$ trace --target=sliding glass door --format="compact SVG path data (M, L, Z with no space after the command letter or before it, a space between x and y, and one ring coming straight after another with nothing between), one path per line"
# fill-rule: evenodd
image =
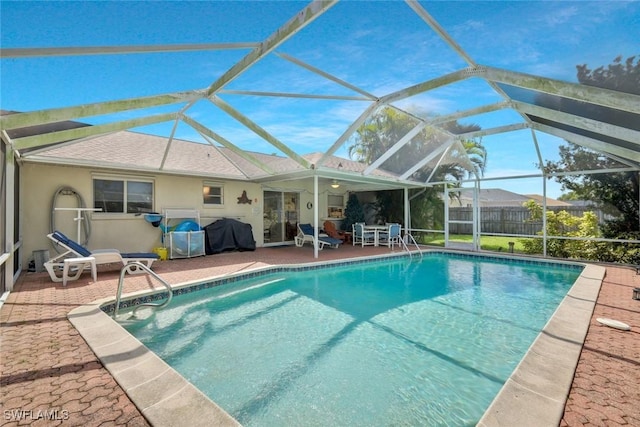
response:
M300 198L299 193L291 192L264 191L263 225L264 241L265 245L276 244L293 241L297 231L297 226L299 215L299 202Z

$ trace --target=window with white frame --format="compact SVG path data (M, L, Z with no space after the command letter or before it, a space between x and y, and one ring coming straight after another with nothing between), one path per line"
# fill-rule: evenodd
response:
M335 195L329 194L327 202L328 206L328 218L344 218L344 200L343 195Z
M221 183L211 182L204 182L203 187L203 203L206 205L211 205L220 206L224 204L223 190L223 186Z
M128 178L99 178L95 177L93 180L93 190L94 208L99 209L104 213L139 213L152 212L154 204L154 185L152 180L144 180Z

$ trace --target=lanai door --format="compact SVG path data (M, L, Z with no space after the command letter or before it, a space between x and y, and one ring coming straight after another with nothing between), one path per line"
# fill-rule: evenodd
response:
M475 186L472 188L459 188L445 189L444 197L445 203L445 247L449 248L462 249L477 251L480 249L479 196L479 188ZM456 212L456 216L453 218L449 210L451 197L449 193L455 192L460 200L464 202L464 206ZM451 235L462 236L463 240L456 239ZM470 244L467 238L470 234L472 238Z
M296 234L300 208L299 203L300 197L298 192L292 192L264 191L263 231L265 245L279 244L293 241Z

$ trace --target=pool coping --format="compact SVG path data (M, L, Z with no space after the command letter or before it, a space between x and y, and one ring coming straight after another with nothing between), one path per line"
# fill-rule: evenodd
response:
M606 267L585 263L585 268L545 326L534 341L525 355L484 414L477 426L484 427L517 425L523 427L558 426L562 419L567 399L572 385L575 372L606 271Z
M512 425L558 425L562 416L582 347L606 269L592 264L538 258L439 250L423 251L427 253L450 253L473 257L527 260L536 263L554 263L585 266L583 271L478 423L481 427ZM195 426L240 426L237 421L132 335L104 311L103 307L114 303L115 297L108 297L78 307L70 312L67 317L101 362L149 422L155 426L188 424ZM317 262L301 264L265 266L247 271L222 275L172 286L176 290L189 288L200 283L228 279L232 282L238 278L275 271L304 269L372 261L405 256L407 254L394 254L325 262L320 266ZM160 292L156 290L130 293L123 296L123 301L142 300Z

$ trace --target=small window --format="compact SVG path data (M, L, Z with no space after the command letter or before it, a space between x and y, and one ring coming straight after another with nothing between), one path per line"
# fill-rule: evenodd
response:
M344 218L344 199L342 195L328 195L328 216L331 218Z
M93 186L94 208L100 209L104 213L141 213L153 211L153 182L149 181L142 181L126 179L96 179L93 180Z
M206 205L223 205L224 201L223 194L223 186L219 183L205 182L203 185L203 203Z

